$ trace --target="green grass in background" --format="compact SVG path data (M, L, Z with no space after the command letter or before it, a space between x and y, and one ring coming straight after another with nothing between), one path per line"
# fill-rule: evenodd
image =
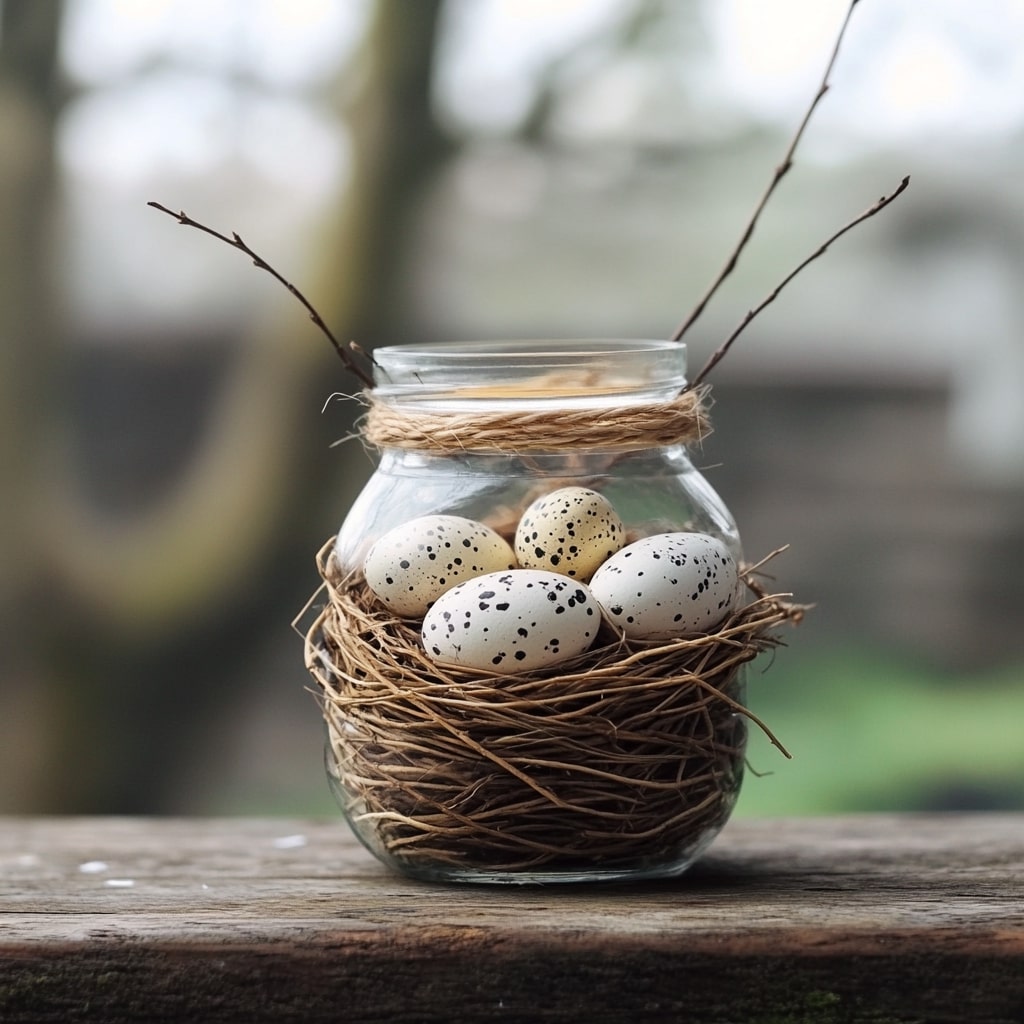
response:
M817 653L793 647L762 658L748 669L748 702L794 756L787 761L753 724L750 728L748 767L735 816L763 816L949 809L1024 809L1024 664L981 673L947 674L897 658L858 650ZM316 707L303 707L303 734L280 749L272 721L262 736L266 749L276 755L249 760L235 770L211 772L201 806L188 812L341 817L326 784L321 754L323 734Z
M895 659L858 652L797 656L795 652L780 651L773 665L759 660L748 673L748 702L794 756L785 761L756 726L752 726L748 757L749 768L736 812L737 816L799 815L869 811L1024 809L1024 665L950 678ZM754 772L770 773L759 779Z

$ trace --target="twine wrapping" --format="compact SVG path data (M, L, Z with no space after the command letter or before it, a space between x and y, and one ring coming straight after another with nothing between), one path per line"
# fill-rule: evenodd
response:
M436 452L476 451L495 453L558 451L573 449L608 450L637 449L694 443L711 433L707 409L708 388L684 391L667 402L550 410L527 410L511 407L497 411L456 412L448 409L438 412L381 401L368 392L369 410L360 424L364 439L376 448L397 448Z

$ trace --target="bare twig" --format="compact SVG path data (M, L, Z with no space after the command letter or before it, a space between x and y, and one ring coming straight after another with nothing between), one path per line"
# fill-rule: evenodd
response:
M312 321L328 339L343 363L347 371L351 373L365 386L373 387L372 376L360 366L349 349L341 345L314 307L298 289L245 243L238 233L234 232L229 236L221 233L191 218L183 211L176 212L157 202L151 200L147 205L167 214L183 225L195 228L212 236L245 253L257 268L267 271L291 292L306 309ZM360 355L364 354L362 350L352 346Z
M776 299L785 286L812 262L825 253L834 242L858 225L881 211L896 199L909 186L910 177L906 176L892 193L881 198L875 203L841 228L799 264L756 306L749 310L735 329L710 358L693 380L687 385L687 389L697 388L713 368L723 358L737 338L760 312Z
M851 1L820 84L781 161L775 168L771 179L755 208L739 240L724 265L694 308L672 336L672 340L680 341L701 315L712 298L737 265L740 256L752 236L761 215L780 182L792 166L796 151L815 110L830 88L830 77L837 60L842 43L854 9L859 0Z

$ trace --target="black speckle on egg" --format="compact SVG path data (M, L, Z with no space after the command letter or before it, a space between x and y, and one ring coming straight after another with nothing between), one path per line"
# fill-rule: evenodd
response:
M507 611L509 608L509 602L502 602L495 605L496 610L503 612Z

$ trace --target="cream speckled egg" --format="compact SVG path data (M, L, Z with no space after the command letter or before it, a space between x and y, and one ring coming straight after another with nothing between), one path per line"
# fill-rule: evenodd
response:
M486 525L463 517L439 514L416 518L394 528L377 540L366 555L363 568L366 582L375 595L393 612L403 617L420 617L443 594L459 583L486 573L516 567L515 557L511 547L500 535Z
M587 586L560 574L538 570L521 569L490 573L458 585L440 597L424 617L422 639L426 655L438 663L506 673L522 672L553 665L584 652L592 643L601 623L601 612Z
M589 585L610 620L631 639L667 639L705 633L717 626L736 605L739 595L738 567L732 555L720 540L702 533L680 532L646 537L623 548L604 563L595 574Z
M515 553L521 567L549 570L581 580L588 581L600 564L621 548L626 539L622 520L606 497L594 490L573 486L558 489L534 501L525 511L519 523L515 538Z

